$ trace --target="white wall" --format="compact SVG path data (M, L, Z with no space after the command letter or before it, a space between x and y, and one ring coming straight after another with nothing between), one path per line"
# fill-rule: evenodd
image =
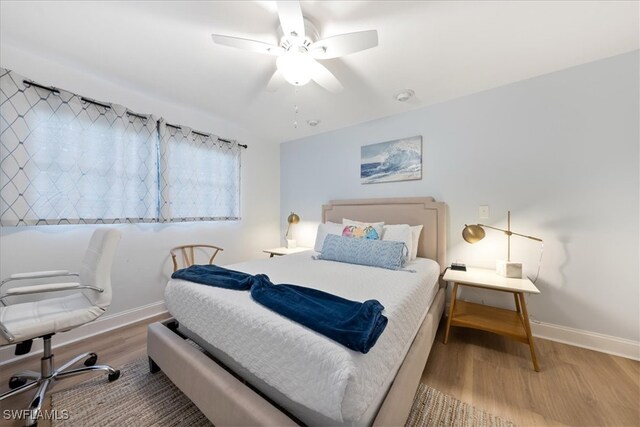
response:
M449 205L449 262L459 260L471 265L493 267L496 259L505 258L506 240L501 234L489 231L485 240L473 246L462 241L461 231L465 223L483 222L506 228L506 211L511 209L513 230L544 238L545 242L543 265L537 285L542 295L528 297L530 314L540 321L636 341L640 340L639 223L639 54L635 51L429 107L282 144L281 149L281 212L294 210L307 222L296 230L299 243L313 246L314 224L321 220L320 205L332 199L431 195ZM423 135L423 180L407 182L361 185L359 179L360 146L414 135ZM526 273L534 274L538 259L538 246L534 241L512 238L512 259L524 262ZM512 299L474 289L462 297L505 305L512 304ZM478 206L490 205L491 219L479 221Z
M111 81L82 69L75 64L66 64L58 58L46 59L6 45L0 45L0 66L13 70L39 83L56 86L91 98L121 104L137 112L161 115L172 123L182 124L198 130L212 132L226 138L236 139L250 147L242 152L241 222L208 222L162 225L158 224L118 225L123 234L113 270L114 298L107 314L113 314L162 300L164 287L171 270L168 249L176 245L190 243L209 243L221 246L225 249L217 260L223 264L266 256L261 250L279 244L279 153L277 143L260 138L212 114L169 102L137 91L116 81ZM0 228L0 276L5 277L14 272L55 269L77 270L88 241L95 226L66 226L4 227Z

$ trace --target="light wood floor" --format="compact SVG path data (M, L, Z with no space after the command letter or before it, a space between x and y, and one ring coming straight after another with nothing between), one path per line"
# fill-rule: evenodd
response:
M448 345L442 345L443 329L442 324L422 378L423 382L445 393L523 426L537 425L612 426L640 426L640 363L625 359L540 339L536 340L538 355L541 365L541 373L533 371L527 346L492 334L460 328L452 328ZM159 317L58 349L54 351L58 365L76 354L86 351L97 351L100 363L110 364L117 368L129 361L146 355L146 324L163 318ZM0 374L0 390L5 391L10 374L23 370L39 370L39 355L2 367ZM0 410L24 408L32 396L28 393L0 402ZM58 381L52 390L62 390L88 379L87 375ZM1 420L0 425L21 425ZM49 422L41 421L38 426L48 426Z
M640 426L640 362L541 339L535 339L537 356L541 366L540 372L534 372L527 345L490 333L471 329L452 327L447 346L442 343L444 333L443 320L422 378L425 384L521 426L541 425L600 426Z
M155 317L121 329L112 331L86 340L68 345L54 350L54 364L56 368L76 355L89 351L98 353L98 364L107 364L117 369L128 362L141 357L146 357L146 346L147 324L164 319L169 315ZM26 370L40 371L40 359L41 355L36 353L33 357L0 367L0 393L8 390L8 381L12 374ZM2 419L2 411L6 409L25 409L36 391L29 391L0 402L0 426L23 426L21 422L8 422ZM66 389L89 379L93 376L107 375L100 373L75 376L57 381L51 389L55 392ZM51 423L47 420L38 421L38 427L49 427ZM50 409L50 392L43 408ZM52 341L55 347L55 335ZM72 408L67 408L72 415Z

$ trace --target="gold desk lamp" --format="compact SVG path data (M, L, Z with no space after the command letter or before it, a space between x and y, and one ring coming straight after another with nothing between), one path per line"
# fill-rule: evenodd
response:
M287 243L287 248L290 249L294 248L298 245L297 244L295 239L291 239L290 233L292 224L296 224L300 222L300 217L296 214L293 212L291 212L287 219L288 225L288 226L287 230L285 234L285 239Z
M462 232L463 239L470 244L476 243L484 238L486 234L484 228L500 231L507 235L507 260L498 260L496 263L496 272L503 277L512 278L522 278L522 263L511 262L510 254L511 242L511 236L514 235L537 241L543 244L543 240L536 237L522 234L511 231L511 214L509 210L507 219L508 225L506 230L491 226L480 224L466 225ZM540 268L540 262L538 268L538 274ZM540 261L542 257L542 251L541 253ZM537 280L538 275L534 281Z

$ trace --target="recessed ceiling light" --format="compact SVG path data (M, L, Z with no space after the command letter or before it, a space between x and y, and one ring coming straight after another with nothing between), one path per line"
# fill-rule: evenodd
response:
M398 101L401 102L405 102L415 95L414 91L410 89L404 89L394 94L394 98Z
M307 120L307 124L310 126L314 127L318 125L320 122L320 120L314 119L310 119L312 120Z

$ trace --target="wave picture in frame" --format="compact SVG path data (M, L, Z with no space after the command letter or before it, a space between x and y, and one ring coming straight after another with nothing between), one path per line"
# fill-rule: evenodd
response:
M422 178L422 136L414 136L407 138L399 139L385 142L367 145L361 147L361 165L360 172L362 184L403 181L412 180L418 180Z

